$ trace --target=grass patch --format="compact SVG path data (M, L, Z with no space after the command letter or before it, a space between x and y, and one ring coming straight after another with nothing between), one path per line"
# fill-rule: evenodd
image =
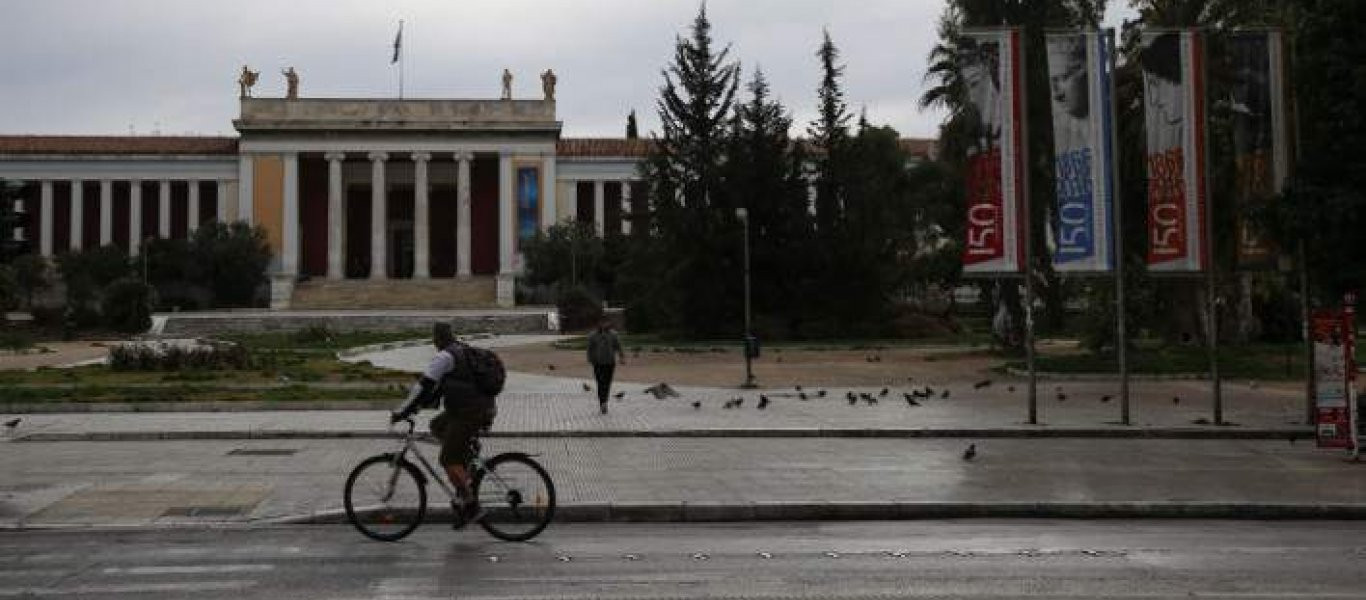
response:
M138 388L111 386L90 385L71 388L18 388L7 390L5 401L18 403L76 402L81 403L110 403L188 402L195 401L232 402L251 401L284 402L358 400L393 400L396 404L403 399L403 392L392 388L356 389L321 389L303 385L257 390L239 390L200 386L173 386L153 388Z
M989 336L965 334L911 339L775 340L760 339L764 351L803 351L816 352L839 351L878 351L931 346L952 345L984 346L990 342ZM655 334L619 334L621 343L626 352L674 353L739 352L744 345L738 336L733 340L714 339L682 340L663 337ZM559 350L587 350L587 336L578 336L554 342L551 346Z
M1306 374L1303 347L1297 344L1247 344L1222 347L1219 354L1220 377L1239 379L1276 380L1302 380ZM1163 347L1139 348L1128 352L1129 372L1139 374L1166 375L1205 373L1209 371L1208 350L1202 346L1167 346ZM1063 356L1040 355L1035 359L1039 371L1074 374L1113 374L1118 372L1117 358L1113 353L1097 354L1083 353ZM1008 367L1023 370L1026 362L1017 360L1006 363Z

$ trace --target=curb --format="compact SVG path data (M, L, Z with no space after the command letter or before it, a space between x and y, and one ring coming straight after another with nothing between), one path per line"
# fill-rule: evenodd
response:
M924 502L803 502L759 501L744 503L683 502L679 503L588 503L556 506L554 523L675 523L698 522L895 520L991 518L1057 519L1220 519L1245 520L1366 520L1366 504L1308 504L1208 502L1028 502L982 503ZM349 522L342 508L301 515L259 520L260 524L345 524ZM430 505L426 520L447 524L452 520L450 507Z
M923 429L706 429L633 431L611 430L545 431L496 431L483 435L487 438L561 439L565 438L811 438L919 439L928 438L1146 439L1226 440L1296 440L1314 438L1312 427L1275 429L1206 429L1184 428L1129 429L1072 428L1044 429L927 428ZM146 441L305 439L393 439L393 432L370 430L247 430L243 431L174 431L50 432L39 432L13 437L11 442ZM421 434L419 439L430 439L429 435Z
M1115 373L1069 373L1038 371L1035 376L1040 379L1087 382L1092 381L1116 381L1119 376ZM1129 381L1145 381L1152 382L1175 381L1209 380L1209 373L1138 374L1129 373ZM1017 377L1029 377L1029 370L1010 367L1005 368L1006 374Z

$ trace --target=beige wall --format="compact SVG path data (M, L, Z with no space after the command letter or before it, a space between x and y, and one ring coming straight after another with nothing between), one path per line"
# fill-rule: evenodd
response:
M282 215L283 209L284 165L281 155L258 155L255 159L254 171L253 210L253 221L267 230L267 238L273 252L278 256L283 245L283 226Z

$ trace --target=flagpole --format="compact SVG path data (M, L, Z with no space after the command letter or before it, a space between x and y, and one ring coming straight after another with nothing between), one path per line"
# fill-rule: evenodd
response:
M400 73L399 86L399 98L401 101L404 97L404 83L405 59L404 54L401 49L401 36L404 22L400 19L399 42L396 50L398 57L399 69Z
M1111 222L1114 228L1112 257L1115 266L1116 356L1120 380L1119 390L1121 415L1120 422L1126 426L1131 424L1129 373L1127 358L1127 339L1125 285L1125 257L1123 223L1123 210L1118 141L1118 102L1115 88L1117 75L1116 45L1113 28L1099 31L1100 43L1105 45L1108 65L1110 75L1106 84L1110 98L1109 106L1104 108L1110 110L1110 118L1105 133L1108 138L1112 176L1109 182L1113 196Z

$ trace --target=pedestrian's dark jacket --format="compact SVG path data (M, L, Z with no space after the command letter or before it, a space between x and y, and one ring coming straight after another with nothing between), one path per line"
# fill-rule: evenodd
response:
M620 341L613 331L601 328L596 330L588 337L587 358L591 365L615 365L616 357L621 351Z

